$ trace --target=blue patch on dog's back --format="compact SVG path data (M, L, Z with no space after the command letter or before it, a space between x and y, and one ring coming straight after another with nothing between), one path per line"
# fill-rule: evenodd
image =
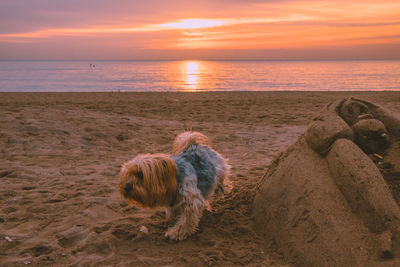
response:
M189 148L174 158L174 160L178 167L178 173L177 177L178 181L178 184L181 184L184 178L194 173L197 177L197 186L204 198L210 195L215 187L218 172L218 168L222 167L223 160L220 155L213 150L206 146L198 145L190 145Z

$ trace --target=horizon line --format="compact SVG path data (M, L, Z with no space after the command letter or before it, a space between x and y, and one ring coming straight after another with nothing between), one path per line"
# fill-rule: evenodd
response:
M297 59L250 59L252 58L246 59L194 59L196 58L190 59L1 59L0 57L0 61L83 61L87 62L106 61L118 61L125 62L134 61L141 62L146 61L150 62L154 61L399 61L400 58L340 58L334 59L330 58L310 59L311 58Z

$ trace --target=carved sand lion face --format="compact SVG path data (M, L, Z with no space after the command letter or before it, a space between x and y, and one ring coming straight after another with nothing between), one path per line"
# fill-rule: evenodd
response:
M373 117L374 109L363 102L351 99L343 102L338 111L339 114L346 123L353 129L354 135L354 141L366 154L380 153L386 150L390 146L389 134L383 122Z
M359 121L352 126L354 133L354 141L365 153L369 154L376 153L380 153L384 151L388 148L390 144L389 135L387 130L385 126L381 121L374 119L364 119Z

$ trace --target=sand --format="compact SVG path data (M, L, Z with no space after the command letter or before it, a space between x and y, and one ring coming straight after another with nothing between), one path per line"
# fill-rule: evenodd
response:
M336 99L352 96L372 101L395 112L400 112L400 92L394 92L320 92L233 92L229 93L0 93L0 264L10 266L32 265L37 266L48 264L58 265L173 266L296 266L296 262L281 255L277 245L260 236L251 216L251 208L256 188L269 163L284 149L298 138L307 128L308 123L323 106ZM197 233L186 240L178 242L165 239L164 233L169 225L161 211L147 210L130 207L120 197L118 191L120 165L140 153L170 152L175 136L183 130L201 131L212 139L216 150L229 159L232 169L232 177L235 187L231 194L212 203L213 211L204 213ZM142 225L148 229L148 233L141 232Z
M400 202L396 201L400 195L398 188L400 180L400 114L385 110L372 103L351 98L334 101L321 110L309 125L308 129L269 166L254 199L253 206L253 214L259 233L263 233L266 239L271 243L276 243L284 255L300 266L400 266Z

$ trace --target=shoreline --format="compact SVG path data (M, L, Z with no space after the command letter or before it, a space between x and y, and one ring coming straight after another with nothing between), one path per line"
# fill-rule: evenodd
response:
M321 101L330 101L335 98L342 97L365 97L370 100L378 101L381 99L375 99L375 97L383 97L383 102L395 102L389 99L394 96L397 100L400 95L400 90L398 91L224 91L226 92L217 91L181 92L158 92L154 91L150 92L117 92L113 91L109 92L0 92L0 103L9 102L3 96L8 97L12 97L13 101L24 101L24 99L28 97L32 100L39 101L44 97L49 100L53 99L59 101L63 101L58 97L66 97L71 99L65 99L65 101L69 101L73 100L78 101L75 97L89 95L100 97L105 95L112 96L119 100L127 98L138 97L140 100L149 95L175 96L180 97L190 96L197 99L205 96L206 99L211 100L207 95L225 95L232 99L239 96L242 98L250 98L255 95L259 95L263 97L301 97L327 97ZM105 98L104 101L110 100L110 98Z

